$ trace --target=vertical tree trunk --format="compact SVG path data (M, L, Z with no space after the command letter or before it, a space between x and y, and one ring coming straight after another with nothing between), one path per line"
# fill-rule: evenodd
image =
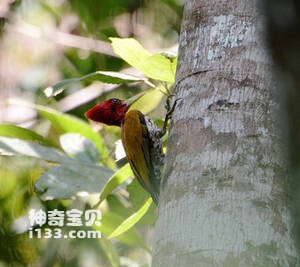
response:
M280 147L281 139L277 125L278 107L276 92L271 74L271 61L263 42L264 36L263 21L253 0L186 0L180 43L175 92L177 97L182 99L175 112L170 132L162 191L160 198L158 221L156 225L153 258L153 267L184 266L226 266L230 267L241 266L297 266L298 260L293 238L287 188L288 182L285 165L280 155Z

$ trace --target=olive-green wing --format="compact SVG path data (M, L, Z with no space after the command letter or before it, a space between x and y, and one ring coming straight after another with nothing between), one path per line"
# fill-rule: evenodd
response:
M122 126L122 142L126 153L127 159L131 167L134 174L142 186L151 194L151 183L150 181L151 167L152 169L151 162L149 146L149 140L147 127L144 120L144 115L140 112L136 110L132 110L127 112Z

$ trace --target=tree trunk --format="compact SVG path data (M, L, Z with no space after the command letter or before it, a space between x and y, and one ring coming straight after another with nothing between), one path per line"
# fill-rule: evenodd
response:
M175 111L169 137L165 168L160 200L153 252L153 266L171 267L197 266L260 267L271 266L295 266L299 264L294 240L289 205L288 182L285 164L281 157L281 138L277 122L279 108L276 90L271 73L272 62L264 45L264 34L263 21L254 0L214 0L210 1L186 0L180 43L175 92L177 97L182 99Z

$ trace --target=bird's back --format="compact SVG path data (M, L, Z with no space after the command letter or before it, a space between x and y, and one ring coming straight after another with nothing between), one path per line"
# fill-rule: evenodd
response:
M157 138L157 134L159 130L156 125L150 118L146 117L138 110L131 110L126 113L125 119L122 124L122 142L129 162L134 174L142 186L149 192L156 203L158 202L161 168L163 161L162 145L160 139Z

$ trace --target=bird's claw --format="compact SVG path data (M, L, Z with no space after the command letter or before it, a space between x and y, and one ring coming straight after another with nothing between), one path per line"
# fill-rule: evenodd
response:
M167 112L165 118L163 127L161 133L161 137L166 133L167 127L169 121L172 117L172 115L175 109L178 102L179 101L183 99L181 98L176 98L172 104L172 100L175 95L173 94L169 94L167 98L165 103L165 107Z
M182 98L178 98L174 100L173 104L171 106L171 102L174 95L175 97L174 93L173 95L169 95L166 102L166 111L167 109L166 118L168 120L170 120L178 102L178 101L182 100Z

